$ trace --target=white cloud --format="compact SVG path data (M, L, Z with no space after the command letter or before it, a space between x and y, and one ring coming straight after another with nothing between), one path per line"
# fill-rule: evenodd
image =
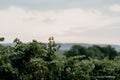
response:
M115 4L115 5L110 6L110 10L114 12L120 12L120 5Z
M67 42L69 40L66 40L68 35L69 35L69 39L71 39L74 37L72 36L70 37L71 34L69 33L74 33L75 37L78 39L77 35L75 34L79 34L82 32L89 30L98 29L102 27L109 26L113 24L120 23L120 17L115 17L105 16L104 14L97 10L93 9L72 8L67 9L55 10L48 10L44 11L34 10L27 10L19 7L13 6L3 10L0 10L0 32L4 35L5 33L5 37L8 37L12 39L15 37L19 37L23 39L25 41L29 41L34 38L39 40L41 41L45 41L50 36L54 36L60 38L64 41ZM74 30L71 32L68 30ZM59 35L63 34L62 35L62 36ZM8 40L10 40L9 38ZM74 39L73 41L75 41ZM67 32L68 31L68 34ZM10 33L12 34L9 34Z

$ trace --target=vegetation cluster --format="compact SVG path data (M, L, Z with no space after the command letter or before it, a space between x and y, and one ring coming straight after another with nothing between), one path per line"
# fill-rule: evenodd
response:
M64 53L65 56L63 57L59 57L59 55L56 55L57 51L60 47L60 45L55 43L54 38L50 36L48 44L39 42L35 40L31 41L33 42L25 43L22 42L17 38L14 40L15 46L5 46L1 44L0 45L0 80L120 80L120 59L119 52L118 52L113 48L110 46L105 47L95 46L90 47L86 48L79 45L75 45L69 50ZM5 38L1 38L0 41L3 41L4 39Z

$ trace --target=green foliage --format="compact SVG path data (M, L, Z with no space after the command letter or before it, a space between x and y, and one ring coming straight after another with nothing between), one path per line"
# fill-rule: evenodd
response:
M114 49L114 48L109 45L105 47L102 47L95 45L87 48L79 45L76 45L72 46L72 48L64 53L65 56L68 57L80 55L85 55L87 57L96 58L100 59L104 59L105 57L109 57L109 59L113 59L120 54Z
M0 41L4 41L4 37L2 37L1 36Z
M71 46L73 47L68 51L65 53L66 57L74 56L81 55L86 55L87 51L87 49L86 48L79 45L73 45L75 46Z
M101 54L104 52L108 53L107 54L106 56L112 53L116 53L113 48L112 48L109 46L104 48L98 47L100 46L95 46L87 48L83 47L79 45L73 46L70 51L68 51L71 55L71 58L68 54L68 57L60 57L56 55L56 51L59 49L60 45L56 44L53 37L50 37L49 39L49 43L47 44L39 42L35 40L31 41L33 42L25 43L21 42L20 39L17 38L14 40L15 46L6 46L0 45L0 80L119 80L120 78L120 56L115 57L114 60L109 60L109 57L99 60L100 59L95 59L96 56L101 58L102 56L106 54ZM100 55L94 53L97 52L101 53ZM73 55L72 53L76 52ZM92 54L92 56L89 55ZM108 51L105 50L107 49Z

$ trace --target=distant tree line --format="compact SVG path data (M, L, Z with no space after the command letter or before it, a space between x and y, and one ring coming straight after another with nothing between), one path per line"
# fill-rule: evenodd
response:
M63 54L67 57L70 57L80 55L86 55L84 56L94 58L101 59L105 59L103 58L107 57L111 60L115 58L116 56L120 55L120 53L115 50L115 48L114 48L110 45L102 47L98 46L99 45L94 45L90 47L84 47L80 45L75 45L73 46L72 46L70 50L67 51Z

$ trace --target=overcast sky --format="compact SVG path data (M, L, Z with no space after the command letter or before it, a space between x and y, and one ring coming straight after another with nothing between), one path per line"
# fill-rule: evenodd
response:
M42 42L46 42L48 41L48 37L53 36L55 37L56 42L60 42L69 43L69 42L76 43L94 43L119 44L120 46L120 0L0 0L0 36L4 36L6 38L4 42L12 42L16 37L20 38L23 42L28 42L32 40L33 39L35 39Z

